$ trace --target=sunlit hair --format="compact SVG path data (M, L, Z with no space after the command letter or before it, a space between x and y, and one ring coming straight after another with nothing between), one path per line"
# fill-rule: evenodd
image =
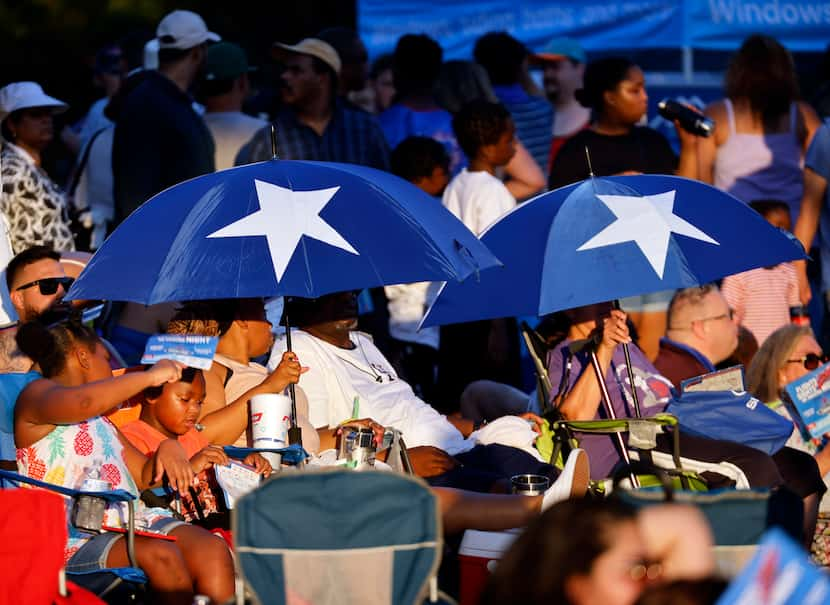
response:
M41 373L48 378L54 377L64 371L69 353L79 343L87 347L90 351L94 351L100 340L94 330L82 324L79 317L72 316L56 323L48 324L41 320L30 321L20 326L15 336L16 342L20 350L39 366Z
M801 337L814 336L810 327L790 324L778 329L767 338L754 357L746 373L747 391L763 402L770 402L778 400L780 396L779 379L779 372L786 364Z
M611 548L616 530L625 522L634 522L635 510L616 499L603 500L571 499L554 505L530 524L502 558L483 593L481 605L507 605L517 603L528 605L569 604L565 583L571 577L589 574L597 558Z
M677 316L687 309L702 306L704 303L706 296L712 292L718 292L718 287L714 284L706 284L702 286L698 286L677 290L670 301L667 312L667 325L669 330L673 329L677 327L676 322Z

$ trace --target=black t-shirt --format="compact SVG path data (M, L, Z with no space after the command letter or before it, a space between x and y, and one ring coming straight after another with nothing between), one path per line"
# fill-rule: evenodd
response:
M153 195L182 181L214 171L214 141L204 121L192 108L192 99L165 76L155 71L149 71L139 85L126 96L115 126L112 155L116 223L121 221Z
M587 146L595 176L609 176L628 171L633 171L651 174L673 174L677 166L677 158L665 137L655 130L645 127L634 127L627 135L608 135L600 134L588 129L578 132L563 145L556 157L549 176L549 188L553 189L586 179L590 175L585 153Z

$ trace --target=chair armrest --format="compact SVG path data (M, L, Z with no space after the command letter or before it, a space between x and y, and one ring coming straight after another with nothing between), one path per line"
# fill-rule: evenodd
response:
M129 502L136 499L134 495L124 490L115 490L95 492L76 490L34 479L15 472L4 470L0 470L0 477L7 480L22 483L26 483L38 487L62 494L69 497L76 498L82 495L89 495L103 499L109 502Z
M295 444L284 448L247 448L232 446L224 446L223 450L231 458L241 459L253 453L276 453L281 455L283 463L293 465L298 464L310 456L300 445Z

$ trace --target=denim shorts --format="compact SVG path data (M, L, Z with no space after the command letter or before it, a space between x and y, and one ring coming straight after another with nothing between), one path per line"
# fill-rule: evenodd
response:
M110 551L115 542L125 534L115 532L105 532L91 538L70 558L65 567L66 571L79 573L95 571L107 568L106 562ZM149 530L167 535L172 531L185 523L172 517L162 517L149 526Z

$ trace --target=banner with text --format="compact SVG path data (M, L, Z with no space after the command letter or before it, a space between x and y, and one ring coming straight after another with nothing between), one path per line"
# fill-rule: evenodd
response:
M792 51L823 51L830 42L830 0L637 0L613 2L593 2L589 0L480 0L476 2L437 0L358 0L359 31L372 57L392 51L398 38L405 33L426 33L441 43L447 59L470 59L475 39L490 31L508 31L533 50L539 50L553 37L566 36L578 39L587 51L690 47L700 49L734 51L750 33L762 32L777 38Z

